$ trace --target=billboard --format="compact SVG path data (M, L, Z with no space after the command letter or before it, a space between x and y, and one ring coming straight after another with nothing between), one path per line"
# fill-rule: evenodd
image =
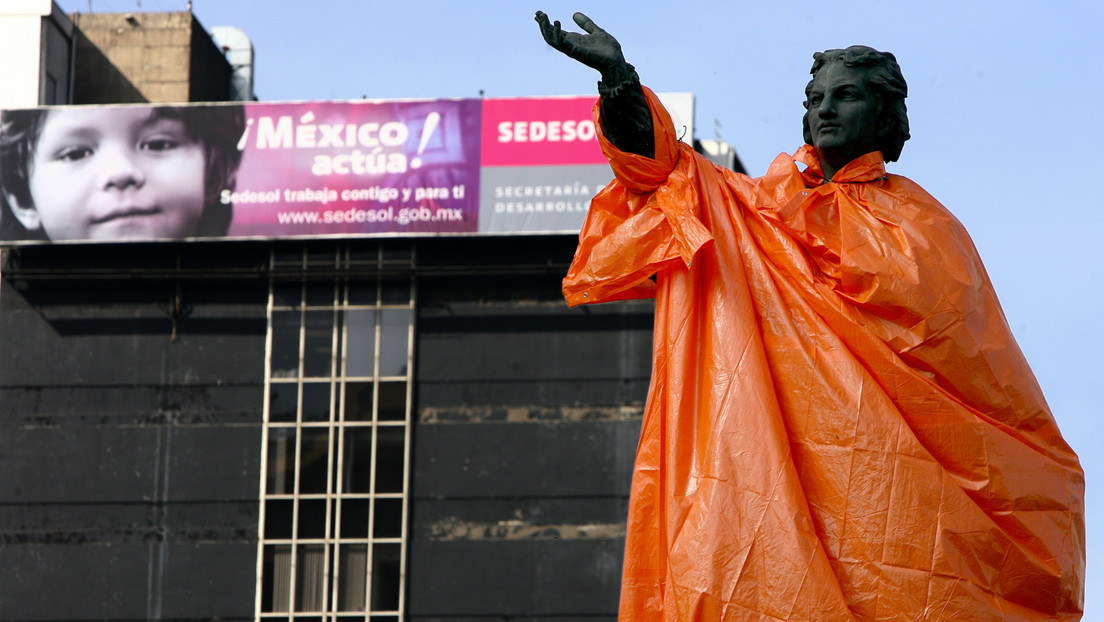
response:
M613 177L598 145L592 114L594 96L570 97L168 105L67 106L0 111L0 242L36 241L190 239L530 233L575 233L580 228L591 198ZM687 94L667 95L672 114L692 134L692 97Z

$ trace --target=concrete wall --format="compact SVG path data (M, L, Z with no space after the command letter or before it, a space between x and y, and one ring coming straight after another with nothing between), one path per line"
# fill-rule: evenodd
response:
M74 15L74 21L82 36L78 39L77 78L74 95L76 103L150 102L163 103L198 101L224 101L228 99L230 67L202 27L190 12L152 12L148 13L95 13Z
M228 101L232 100L231 89L231 81L233 70L225 54L215 43L204 27L193 17L190 64L189 101Z

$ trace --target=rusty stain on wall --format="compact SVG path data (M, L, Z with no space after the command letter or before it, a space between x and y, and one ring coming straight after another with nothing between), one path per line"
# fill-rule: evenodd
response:
M429 524L430 538L437 541L500 540L572 540L624 538L626 531L625 523L537 524L517 518L493 522L464 521L455 517L450 517Z
M642 418L644 409L643 404L626 405L605 407L593 406L567 406L557 407L527 406L519 407L467 406L444 408L421 408L418 414L419 423L427 424L474 423L537 423L623 421Z

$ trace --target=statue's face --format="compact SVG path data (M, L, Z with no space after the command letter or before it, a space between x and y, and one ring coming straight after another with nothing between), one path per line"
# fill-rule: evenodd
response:
M808 127L812 144L818 151L825 166L837 170L848 162L867 153L877 150L881 120L881 101L867 86L866 69L859 67L849 67L840 62L835 62L823 67L816 75L807 92L806 106Z

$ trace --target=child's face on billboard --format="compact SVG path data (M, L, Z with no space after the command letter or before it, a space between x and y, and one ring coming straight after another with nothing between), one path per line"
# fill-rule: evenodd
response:
M125 239L180 238L195 234L205 206L205 150L202 144L191 138L182 120L153 116L148 108L97 108L52 110L43 125L29 168L29 190L34 203L32 215L50 239Z

